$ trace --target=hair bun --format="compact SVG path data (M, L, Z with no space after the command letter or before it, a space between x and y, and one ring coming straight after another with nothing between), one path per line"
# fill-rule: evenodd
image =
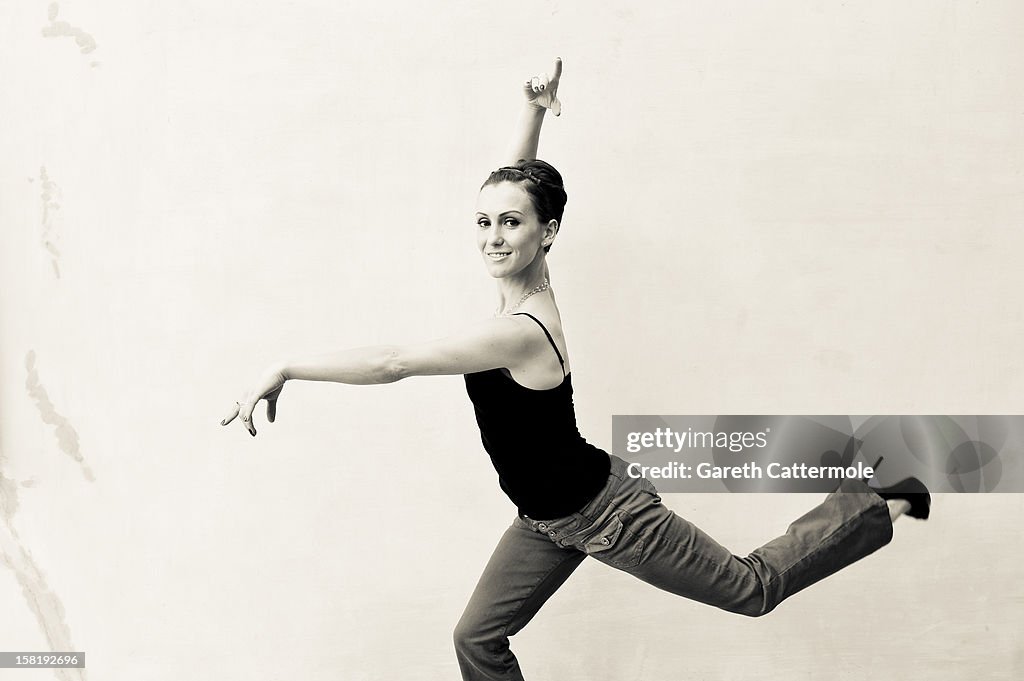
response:
M503 182L509 182L522 185L530 199L539 220L544 223L554 220L560 225L567 198L561 174L550 164L540 159L521 159L513 165L502 167L492 172L481 188ZM547 246L545 252L551 247Z

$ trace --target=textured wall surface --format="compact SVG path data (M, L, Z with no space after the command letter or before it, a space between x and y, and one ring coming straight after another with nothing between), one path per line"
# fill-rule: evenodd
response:
M85 650L87 670L0 671L0 677L117 681L189 679L458 679L450 632L494 544L514 515L484 454L460 377L416 378L381 387L298 382L286 385L274 425L256 410L257 438L218 420L265 366L287 355L437 337L493 310L494 289L475 252L472 211L478 186L500 158L520 106L519 82L563 56L562 117L547 120L540 152L564 173L570 200L550 265L570 350L581 430L595 445L610 446L612 414L1020 414L1024 380L1021 252L1024 244L1024 4L1007 1L567 2L141 2L3 0L0 50L3 97L0 154L0 650ZM790 600L765 619L745 619L670 596L592 561L584 565L512 644L533 679L1011 679L1024 674L1024 555L1019 546L1024 494L937 496L930 521L900 520L891 546ZM674 495L664 501L739 554L754 549L819 500L818 495Z

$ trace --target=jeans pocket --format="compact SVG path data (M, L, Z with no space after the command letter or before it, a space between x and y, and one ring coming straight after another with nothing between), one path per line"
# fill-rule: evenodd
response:
M587 554L607 564L621 568L628 568L636 566L639 562L644 543L641 538L633 534L625 527L621 513L615 513L607 518L594 533L582 542L581 549Z

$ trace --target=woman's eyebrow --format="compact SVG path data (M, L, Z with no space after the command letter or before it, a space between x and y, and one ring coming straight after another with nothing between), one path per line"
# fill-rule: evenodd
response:
M514 210L508 210L510 211L505 211L500 214L499 217L511 214L523 215L522 211ZM477 216L488 217L488 214L477 210L476 214Z

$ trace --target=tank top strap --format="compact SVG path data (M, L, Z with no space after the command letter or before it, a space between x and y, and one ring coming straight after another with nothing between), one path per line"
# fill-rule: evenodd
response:
M533 315L527 312L518 312L512 314L519 315L526 315L532 319L541 327L558 357L563 374L563 377L565 375L564 362L563 358L551 335L543 323Z

